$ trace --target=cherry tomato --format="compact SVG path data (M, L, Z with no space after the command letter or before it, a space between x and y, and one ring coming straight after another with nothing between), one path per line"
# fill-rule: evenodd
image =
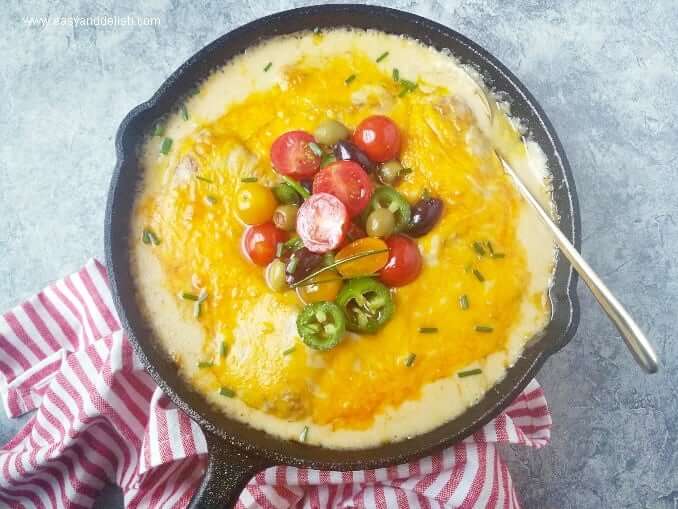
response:
M243 248L246 254L252 262L260 266L267 266L275 257L277 244L281 242L285 242L287 238L287 233L275 227L272 223L268 222L263 224L247 228L243 237Z
M317 253L323 253L333 250L340 245L350 225L350 221L346 207L337 197L327 193L320 193L313 195L305 201L298 210L296 228L298 234L309 251Z
M389 259L389 255L387 245L383 240L369 237L365 237L354 241L342 248L337 254L335 258L338 261L370 251L385 251L383 252L365 256L343 264L338 266L337 269L342 276L347 277L365 276L373 274L386 265Z
M338 273L334 271L327 271L317 275L311 279L312 284L301 286L296 289L296 293L298 297L303 304L308 304L316 302L329 301L334 301L343 285L343 281Z
M386 240L389 250L389 260L380 273L380 279L387 285L394 287L407 285L417 278L422 268L422 258L417 245L412 239L403 235L393 235Z
M338 198L346 207L351 218L359 215L369 202L374 190L374 185L360 165L351 161L338 161L328 165L317 173L313 182L313 193L329 193Z
M320 157L310 148L309 143L314 142L313 136L305 131L290 131L279 136L272 144L270 154L272 164L278 173L299 179L313 176L317 172L320 167Z
M390 118L380 115L374 115L363 120L356 129L353 135L353 141L358 148L365 152L371 160L379 162L385 162L396 158L400 150L401 144L401 137L400 132L397 126Z
M277 201L273 193L269 188L257 183L245 183L240 186L236 195L236 212L238 216L245 224L252 225L261 224L270 221L277 206Z

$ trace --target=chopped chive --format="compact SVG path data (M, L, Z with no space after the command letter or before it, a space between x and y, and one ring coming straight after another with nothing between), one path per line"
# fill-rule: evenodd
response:
M263 72L267 72L271 69L272 65L272 62L268 62L266 66L265 66L263 70L265 71Z
M182 292L179 296L184 300L196 301L196 303L199 299L199 297L198 296L192 293L188 292Z
M286 268L287 273L290 274L294 273L296 269L300 259L295 256L293 256L290 260Z
M291 251L295 251L299 249L303 246L303 242L300 237L292 237L294 238L290 239L284 243L284 247L291 250Z
M490 333L494 331L493 327L484 325L476 325L474 328L476 332L485 333Z
M300 432L299 441L302 442L306 442L308 436L309 430L308 426L304 426L304 427L301 433Z
M473 247L477 254L481 255L479 256L483 256L486 254L485 250L480 242L475 241L474 243L473 241Z
M190 118L189 117L188 111L185 105L182 105L180 111L181 109L181 116L184 121L186 121Z
M419 333L424 334L436 333L440 330L436 327L421 327L418 329Z
M165 128L164 124L160 123L159 123L155 125L152 135L155 136L163 136L165 132Z
M478 368L475 369L459 372L458 375L459 378L465 378L465 377L477 375L482 373L482 370Z
M213 183L213 181L211 179L204 177L200 175L195 175L195 178L201 181L208 183Z
M161 146L160 151L162 154L166 155L170 152L173 142L172 138L167 137L163 139Z
M356 74L352 74L345 79L345 84L348 85L353 81L356 79Z
M378 63L382 61L389 56L389 51L386 51L380 55L376 60L377 64Z
M197 319L198 318L200 317L201 313L202 306L202 302L198 300L194 303L193 310L193 317Z
M219 349L219 356L222 358L226 357L226 355L228 351L228 346L226 342L224 341L223 340L220 344Z
M320 146L316 143L311 141L308 145L311 150L316 156L321 157L325 154L324 153Z
M460 296L459 299L459 305L460 309L465 310L469 309L469 301L467 295L463 294L465 295Z
M259 181L257 177L243 177L242 179L241 177L241 182L246 183L250 183Z
M405 79L401 79L399 82L401 85L401 92L399 93L399 97L402 97L408 93L413 91L418 87L417 83Z
M232 389L225 387L221 387L220 392L219 390L220 395L231 398L235 397L236 393Z
M283 242L278 242L276 246L276 255L275 253L276 258L280 258L282 256L283 252L285 246Z
M219 200L214 196L212 195L207 195L205 199L206 199L207 202L213 205L214 204Z
M286 176L283 176L283 181L291 187L304 199L310 198L310 192L297 181Z
M495 252L492 244L490 241L486 241L486 245L489 253L490 253L490 256L493 256Z
M160 244L160 240L156 234L155 235L154 231L149 228L145 228L143 231L142 240L145 244L151 244L155 246L159 245Z
M296 347L294 346L291 347L283 351L283 356L286 356L291 354L295 351Z
M492 258L504 258L505 256L505 254L503 253L496 253L496 252L492 254Z
M474 268L472 271L475 276L480 282L484 282L485 280L485 278L482 273L481 273L476 269Z
M400 169L400 176L403 176L409 174L413 172L412 168L407 167Z
M393 68L392 72L392 76L393 80L397 82L400 80L400 76L399 69L397 68Z
M411 367L414 363L416 359L416 354L414 353L410 353L405 360L405 366L407 367Z
M214 363L211 361L201 361L198 363L198 367L202 369L202 368L206 368L213 367Z

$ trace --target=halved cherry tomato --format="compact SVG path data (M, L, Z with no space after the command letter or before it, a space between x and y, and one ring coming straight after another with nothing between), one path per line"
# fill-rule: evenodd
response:
M360 255L365 253L365 256L342 264L337 267L338 272L345 277L367 276L375 273L385 266L389 258L388 246L383 240L369 237L365 237L354 241L342 248L336 255L335 260L340 261L350 257ZM368 251L383 251L385 252L366 255Z
M389 258L387 263L380 272L380 279L386 284L392 287L403 286L409 284L418 277L422 267L422 258L417 244L411 239L403 235L393 235L386 240L389 250Z
M310 148L309 143L314 142L313 136L305 131L290 131L279 136L272 144L270 154L272 164L278 173L299 179L313 176L320 169L320 157Z
M313 194L313 195L305 201L298 210L296 228L298 234L309 251L317 253L324 253L332 250L340 245L350 225L350 221L346 207L339 199L328 193Z
M313 182L313 193L329 193L338 198L346 207L351 218L359 215L369 202L374 189L374 185L360 165L351 161L338 161L328 165L317 173Z
M353 135L353 142L374 161L381 162L385 162L396 158L400 150L401 144L401 137L399 129L395 123L388 117L381 115L374 115L363 120L356 129Z
M272 223L268 222L263 224L247 228L243 237L243 248L246 254L253 263L262 266L268 265L275 257L277 244L281 242L285 242L287 238L287 233L275 227Z

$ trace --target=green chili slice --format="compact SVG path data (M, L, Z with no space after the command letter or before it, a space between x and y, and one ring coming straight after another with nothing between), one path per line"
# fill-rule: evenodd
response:
M283 176L283 179L287 185L291 187L295 191L304 199L309 198L311 193L298 182L297 181L286 176Z
M297 330L303 341L307 346L319 350L328 350L336 346L343 338L346 328L346 320L342 309L336 304L332 302L316 302L305 306L297 318Z
M351 279L340 291L336 299L337 303L345 313L348 330L363 333L375 333L392 317L395 307L389 289L375 279L366 277Z
M404 196L392 188L384 186L376 189L369 203L361 217L364 223L371 212L378 208L386 208L394 214L395 220L395 232L401 232L407 229L410 221L411 215L410 204Z

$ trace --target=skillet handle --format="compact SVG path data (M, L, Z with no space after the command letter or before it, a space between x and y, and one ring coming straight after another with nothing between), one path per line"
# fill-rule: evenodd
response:
M208 460L205 474L201 483L190 502L189 509L215 509L234 508L241 493L250 480L259 472L271 466L270 462L234 447L221 438L208 431L203 429L207 444L208 452Z

